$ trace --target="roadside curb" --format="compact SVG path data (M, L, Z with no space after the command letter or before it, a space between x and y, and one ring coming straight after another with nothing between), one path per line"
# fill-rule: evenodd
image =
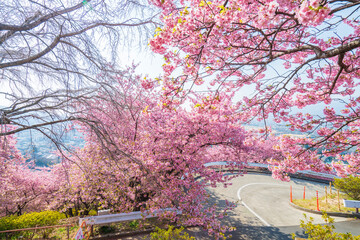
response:
M333 212L324 212L329 216L339 217L352 218L360 218L360 214L353 213L349 213ZM289 202L290 206L291 206L299 210L311 213L318 214L323 214L323 211L317 211L301 207L291 202Z

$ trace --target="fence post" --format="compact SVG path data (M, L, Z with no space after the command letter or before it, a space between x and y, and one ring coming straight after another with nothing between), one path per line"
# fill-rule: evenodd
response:
M330 183L330 195L332 195L332 186L331 188L332 183L330 181L329 185Z
M304 201L305 199L305 195L306 187L304 186L303 199Z
M317 211L320 211L319 206L319 200L318 195L318 191L316 191L317 205Z
M325 185L325 193L326 201L326 205L328 203L327 200L327 187Z

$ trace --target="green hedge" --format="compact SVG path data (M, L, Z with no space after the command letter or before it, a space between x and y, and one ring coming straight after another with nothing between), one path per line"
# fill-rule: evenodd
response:
M350 199L355 200L360 200L360 177L352 176L348 176L348 177L334 180L334 187L345 193Z
M340 233L334 232L335 228L334 223L334 219L330 217L324 212L323 213L322 217L325 222L325 224L314 224L313 222L314 220L311 216L308 220L306 214L304 214L306 222L302 219L301 222L300 226L304 231L306 235L307 233L307 239L312 240L323 240L321 239L328 240L360 240L360 235L356 236L348 232L349 233ZM292 233L292 239L296 239L296 234Z
M184 232L183 233L184 227L178 228L173 228L175 227L170 225L167 230L165 229L161 229L157 227L156 228L156 232L151 233L151 240L195 240L195 238L194 237L190 237L188 233Z
M57 225L59 220L65 218L65 214L59 212L53 211L44 211L42 212L37 212L27 213L20 216L16 216L14 215L0 218L0 231L16 229L31 228L35 227ZM17 238L21 236L28 238L33 237L35 231L24 231L8 234L1 233L0 236L2 239L7 238ZM41 233L42 237L46 237L50 234L53 229L45 229L37 231L37 233Z

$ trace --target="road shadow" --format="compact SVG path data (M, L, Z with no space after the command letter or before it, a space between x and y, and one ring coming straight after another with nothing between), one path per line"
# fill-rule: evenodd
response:
M228 235L232 235L231 239L248 240L254 239L255 240L261 239L262 240L288 240L292 239L291 233L295 233L297 237L306 237L299 225L295 226L276 227L260 226L262 225L254 216L250 215L250 217L244 216L240 217L241 211L245 211L242 205L238 201L233 203L235 204L233 209L227 212L227 214L221 221L222 224L228 226L234 227L237 229L234 231L225 233ZM216 213L220 214L227 205L227 200L230 201L235 199L227 199L225 195L219 194L215 194L211 189L208 191L209 197L209 204L216 204L217 208ZM189 234L200 240L211 239L215 239L208 235L206 231L200 228L192 228L188 230Z
M261 226L256 226L243 225L239 226L238 225L236 230L230 233L232 237L229 239L240 240L291 240L292 238L290 233L285 233L282 228L271 227ZM204 230L198 227L190 228L186 231L197 240L213 240L214 238L213 236L209 236L206 230ZM306 238L306 235L302 232L298 232L294 231L297 237ZM292 227L289 228L292 229Z

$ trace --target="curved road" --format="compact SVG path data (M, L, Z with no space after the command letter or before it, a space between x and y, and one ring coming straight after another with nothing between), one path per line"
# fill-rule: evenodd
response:
M289 205L289 197L290 185L292 186L294 199L303 197L303 189L306 185L306 198L310 198L316 196L316 190L318 190L320 195L324 195L324 184L306 181L305 180L293 179L289 182L284 182L274 179L269 175L253 173L248 173L241 177L236 178L232 180L232 185L225 188L220 186L215 189L210 189L209 193L211 194L213 202L221 206L225 206L225 200L238 202L237 206L228 215L224 222L236 227L236 231L232 232L233 239L280 239L291 239L291 233L296 233L297 236L304 237L302 230L299 226L305 212L295 209ZM360 220L336 217L335 222L336 232L350 232L356 235L360 235ZM324 223L320 215L316 214L306 213L307 217L314 217L314 223ZM196 239L212 239L199 232L194 232Z

